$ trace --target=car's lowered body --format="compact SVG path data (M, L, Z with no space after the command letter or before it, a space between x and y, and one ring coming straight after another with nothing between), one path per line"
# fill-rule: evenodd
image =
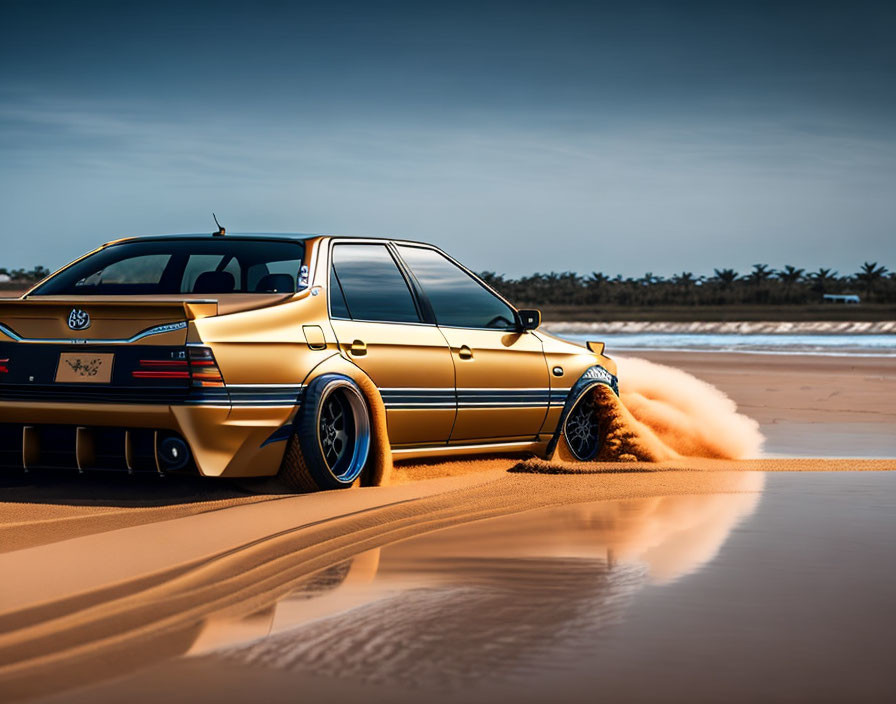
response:
M548 452L576 398L591 383L615 384L615 365L595 347L593 352L537 330L533 311L517 311L471 273L430 245L388 240L318 236L171 236L120 240L103 246L56 273L19 299L0 300L0 464L6 467L194 471L207 476L261 476L281 473L288 444L296 437L298 455L320 452L325 469L331 451L338 485L353 482L366 460L365 415L384 407L390 448L396 458L491 452ZM291 458L303 467L308 458Z

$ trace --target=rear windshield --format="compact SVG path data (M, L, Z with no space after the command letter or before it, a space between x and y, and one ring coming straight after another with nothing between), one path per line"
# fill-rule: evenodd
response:
M216 238L201 240L150 240L126 242L109 246L81 260L48 280L30 295L118 295L266 293L292 293L297 290L298 274L304 258L304 243L300 242Z

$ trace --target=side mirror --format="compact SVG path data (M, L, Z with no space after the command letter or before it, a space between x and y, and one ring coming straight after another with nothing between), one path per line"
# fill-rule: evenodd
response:
M518 324L521 331L534 330L540 326L541 322L541 312L537 309L521 309L517 311Z

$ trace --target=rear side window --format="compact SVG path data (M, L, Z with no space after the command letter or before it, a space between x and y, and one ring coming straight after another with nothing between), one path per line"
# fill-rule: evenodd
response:
M351 317L349 313L341 287L335 273L335 269L331 268L329 284L330 296L330 308L331 316L335 318L349 319Z
M411 270L431 303L438 324L450 327L491 328L505 330L515 328L515 315L512 309L475 279L440 253L433 250L407 246L398 246L399 253Z
M351 318L357 320L396 322L421 322L411 291L404 277L386 246L378 244L336 244L333 248L333 269L344 296L344 303ZM338 316L338 292L331 290L331 301L334 316Z

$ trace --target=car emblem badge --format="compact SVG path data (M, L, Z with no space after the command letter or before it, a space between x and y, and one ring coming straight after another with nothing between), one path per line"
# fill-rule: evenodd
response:
M68 319L68 327L72 330L84 330L90 326L90 315L85 311L78 308L73 308L69 314Z

